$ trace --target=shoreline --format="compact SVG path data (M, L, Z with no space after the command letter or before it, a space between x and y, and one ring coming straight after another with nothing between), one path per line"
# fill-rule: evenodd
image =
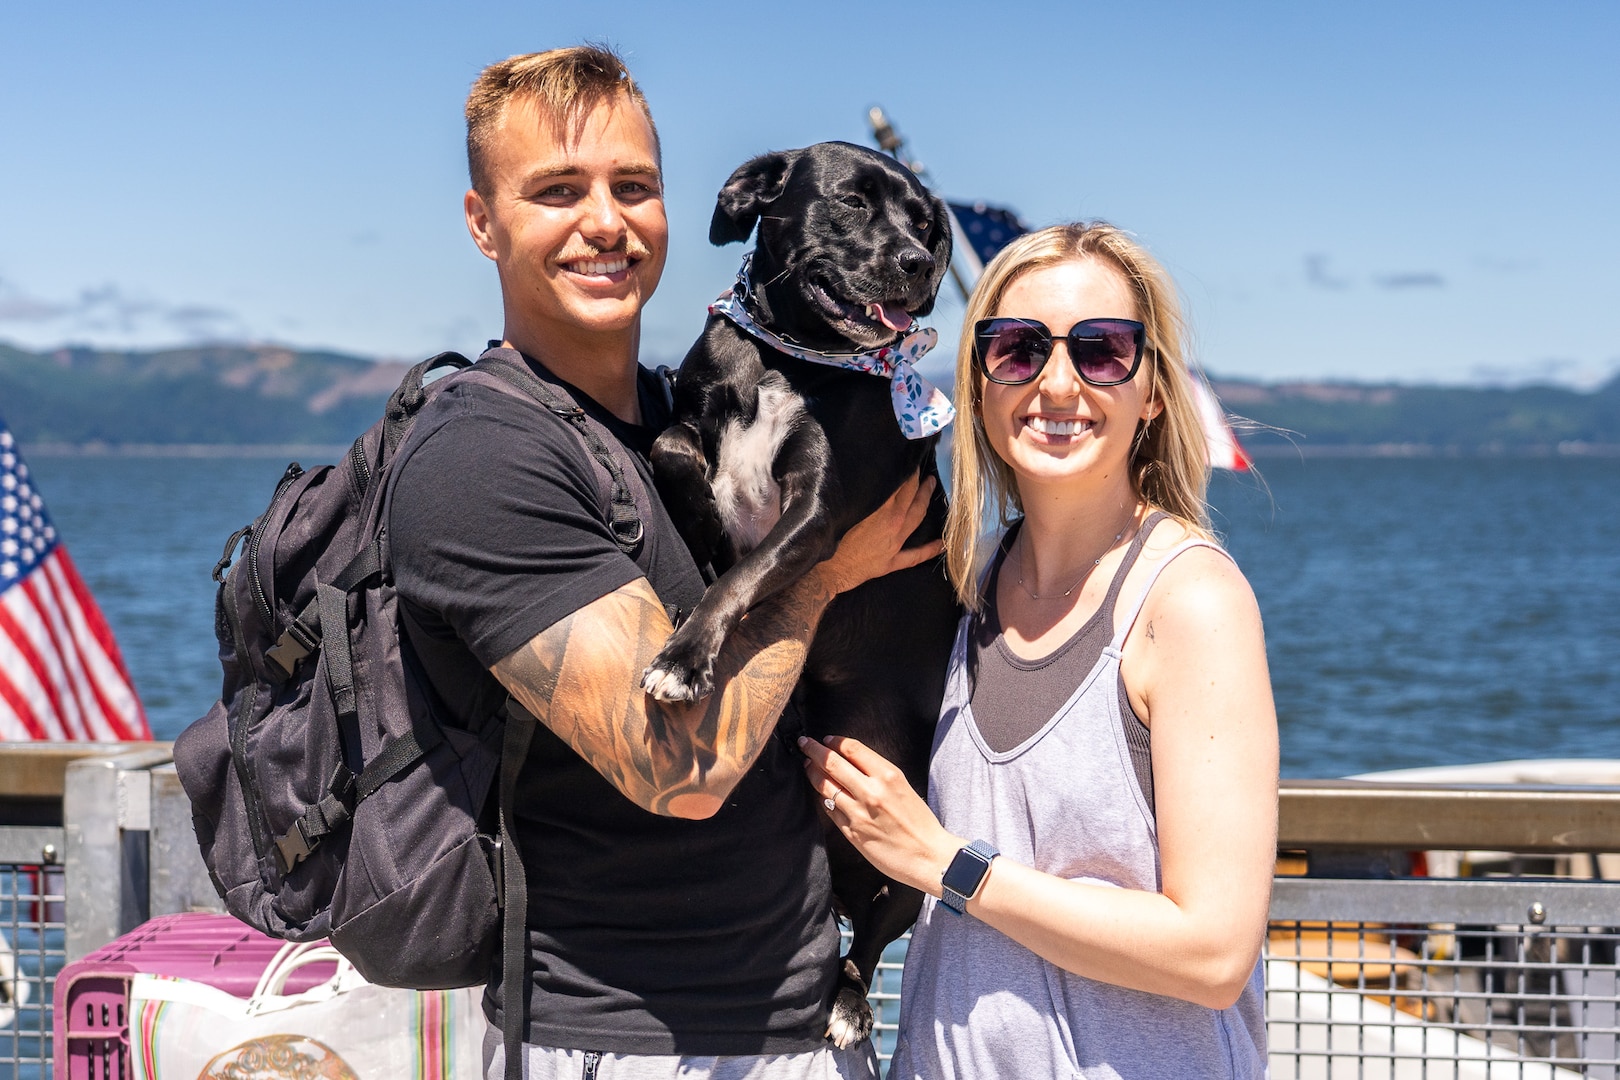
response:
M1611 459L1620 457L1620 444L1568 441L1555 444L1459 446L1418 443L1328 444L1268 442L1243 446L1245 451L1256 460L1287 458L1409 458L1488 459L1574 457ZM38 442L25 444L20 448L25 457L78 458L305 458L336 461L348 453L349 444L276 443L272 444L244 444L142 443L138 444Z
M1336 444L1280 444L1276 442L1242 447L1250 457L1259 460L1285 458L1410 458L1501 459L1571 457L1598 458L1620 458L1620 444L1575 442L1553 444L1460 446L1417 443Z
M41 442L22 444L21 451L26 458L97 457L143 458L259 458L304 457L337 461L348 453L350 444L279 443L275 444L113 444L100 442L78 443Z

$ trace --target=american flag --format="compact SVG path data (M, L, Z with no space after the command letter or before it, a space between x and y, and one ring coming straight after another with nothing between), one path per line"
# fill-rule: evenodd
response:
M0 419L0 740L150 740L147 720L109 626L62 544L11 433Z
M1031 230L1012 209L979 203L950 203L949 208L959 226L956 238L971 248L981 267L989 263L1000 250L1018 236Z

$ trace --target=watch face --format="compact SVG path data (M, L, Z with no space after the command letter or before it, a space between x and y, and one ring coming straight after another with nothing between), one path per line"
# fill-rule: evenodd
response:
M968 848L963 848L956 855L942 877L942 886L967 897L972 897L977 890L989 867L990 861L978 853Z

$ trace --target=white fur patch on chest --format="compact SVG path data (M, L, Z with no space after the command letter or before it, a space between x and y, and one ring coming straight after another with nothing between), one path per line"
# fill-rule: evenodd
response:
M740 418L729 421L721 432L717 462L711 485L723 526L741 555L755 548L781 517L780 490L771 470L784 440L805 414L804 401L792 391L779 373L767 371L758 388L757 409L753 422L745 424Z

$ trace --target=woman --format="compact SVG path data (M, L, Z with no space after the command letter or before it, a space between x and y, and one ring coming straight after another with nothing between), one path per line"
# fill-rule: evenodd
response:
M1277 737L1259 613L1247 581L1210 536L1205 498L1208 470L1173 289L1157 262L1119 229L1095 223L1054 227L1019 238L990 264L970 301L958 360L954 498L945 541L949 572L967 611L957 639L924 802L887 761L849 738L803 743L810 778L838 826L879 869L928 894L912 940L903 983L900 1039L889 1077L1253 1077L1266 1073L1260 947L1265 931L1275 841ZM984 534L990 507L1006 526L998 544Z

